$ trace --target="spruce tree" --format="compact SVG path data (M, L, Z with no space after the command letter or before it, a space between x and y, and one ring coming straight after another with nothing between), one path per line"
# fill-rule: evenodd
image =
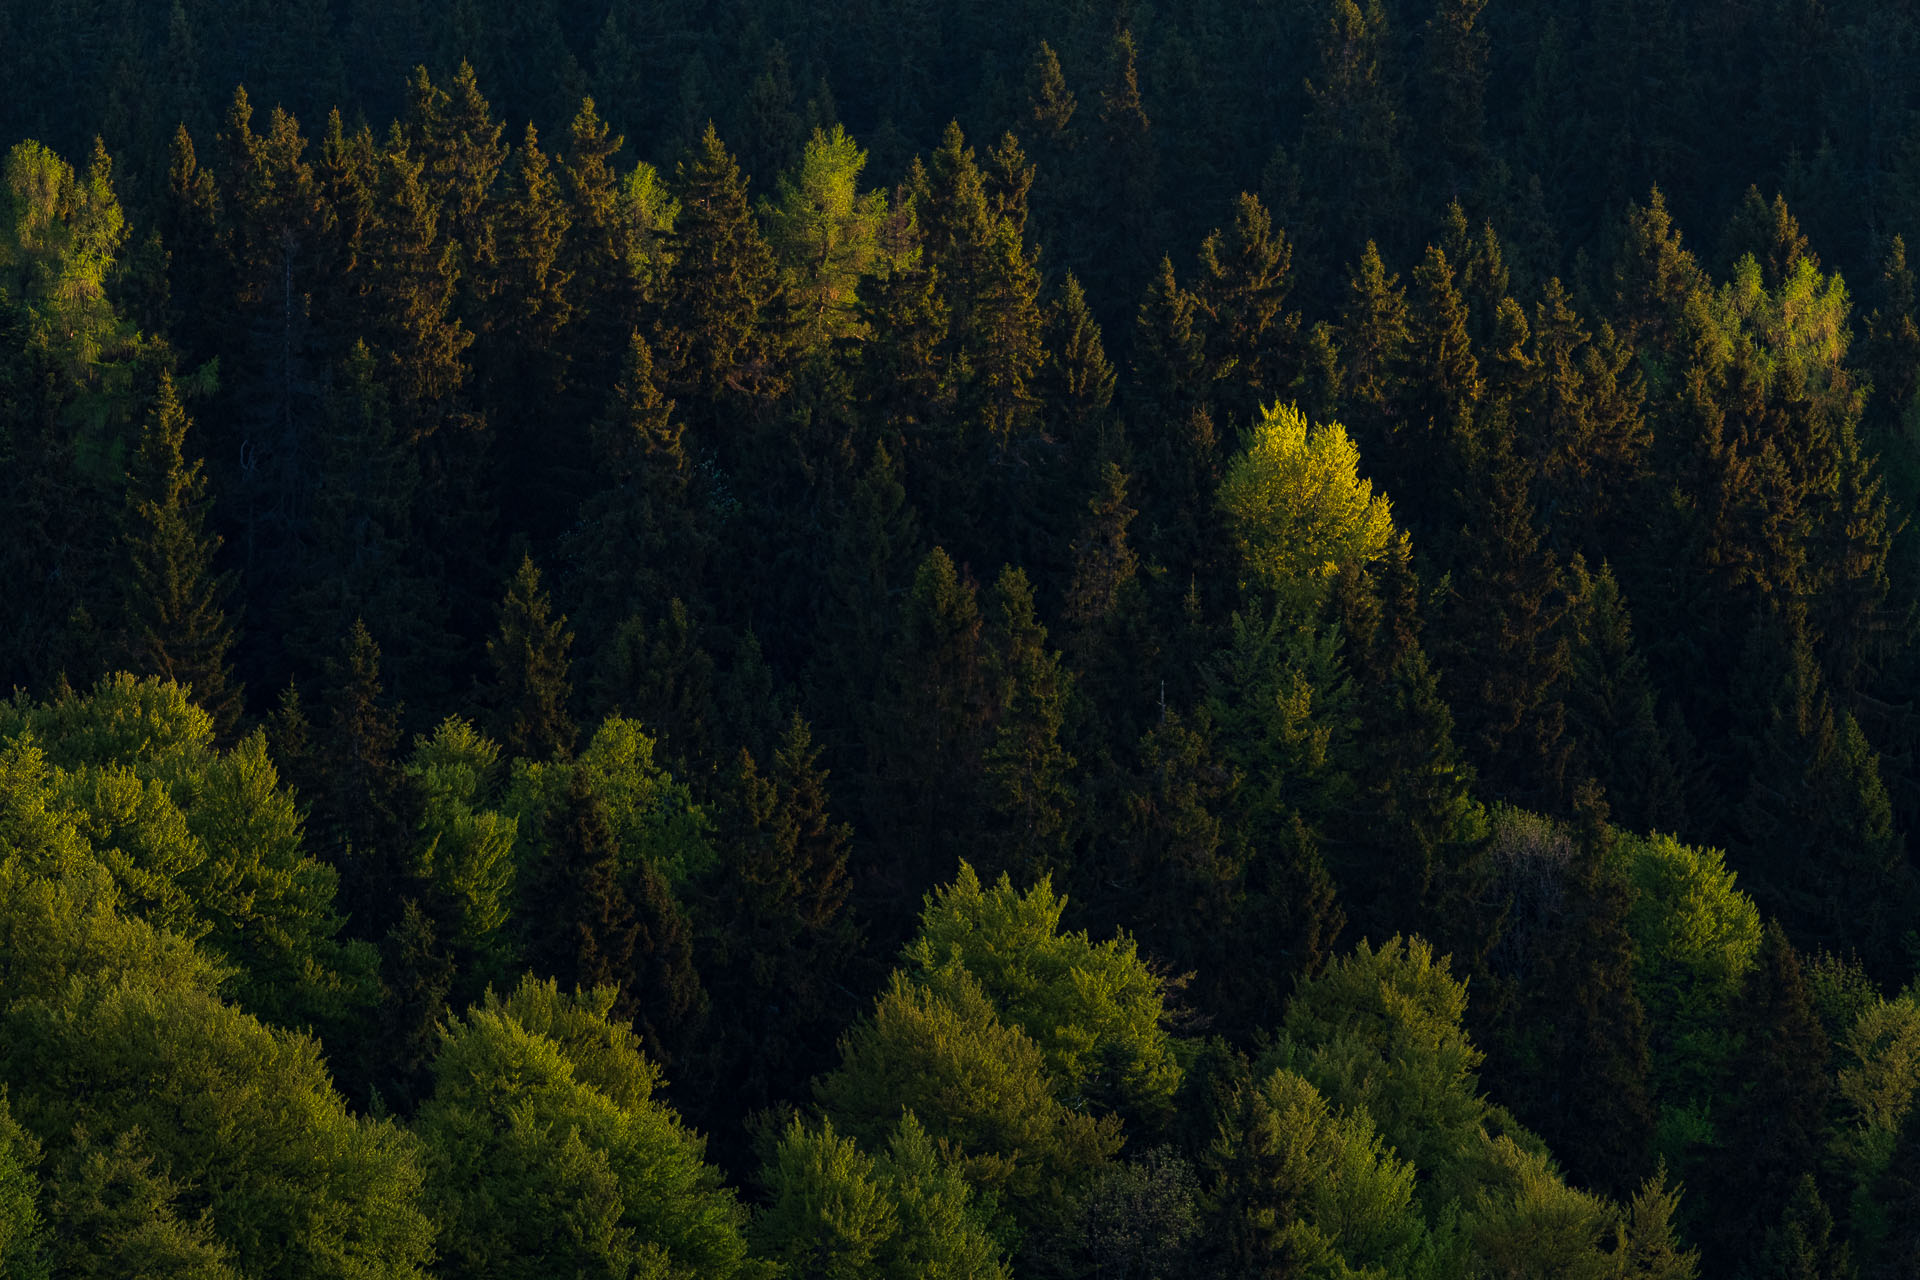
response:
M1654 1132L1645 1013L1634 985L1635 948L1626 926L1634 894L1610 849L1614 838L1597 791L1589 783L1576 798L1575 853L1564 882L1566 920L1549 940L1515 1010L1515 1047L1530 1040L1542 1060L1506 1091L1519 1114L1544 1137L1578 1183L1624 1197L1650 1172Z
M371 1082L383 1101L409 1114L428 1091L429 1068L440 1047L439 1027L449 1018L449 999L457 972L454 960L440 941L431 917L411 896L403 902L400 919L381 942L381 976L385 993L380 1012L378 1063L371 1068Z
M1755 1274L1765 1280L1857 1280L1848 1243L1834 1239L1835 1222L1820 1194L1812 1172L1803 1172L1778 1223L1768 1230L1759 1268Z
M1766 1235L1791 1211L1804 1171L1816 1168L1825 1140L1825 1115L1832 1086L1827 1071L1829 1048L1799 956L1776 920L1766 924L1758 957L1731 1012L1730 1027L1738 1046L1728 1060L1722 1102L1715 1117L1716 1129L1726 1137L1709 1164L1715 1187L1706 1232L1717 1269L1728 1270L1758 1261Z
M999 820L986 848L973 859L992 871L1009 870L1024 881L1046 873L1065 874L1075 806L1073 774L1077 762L1061 741L1072 693L1072 678L1063 668L1060 653L1047 647L1047 631L1037 618L1031 586L1023 571L1004 567L992 592L985 642L984 680L994 735L982 754L988 800Z
M552 605L530 556L524 555L500 606L497 635L487 642L487 654L494 673L493 701L497 736L511 756L540 760L565 760L571 757L577 730L568 710L572 689L568 677L572 636L564 616L551 617Z
M1400 144L1405 121L1393 60L1395 41L1382 0L1330 0L1321 32L1318 65L1305 86L1310 105L1302 127L1301 150L1305 169L1315 177L1311 201L1316 216L1310 222L1337 258L1353 251L1362 235L1376 237L1397 230L1407 177Z
M1416 100L1421 111L1412 126L1416 137L1424 141L1414 160L1429 201L1440 195L1455 199L1478 184L1488 154L1484 131L1490 41L1482 20L1487 0L1441 0L1427 20L1423 34Z
M130 654L138 669L189 685L195 701L212 716L222 736L233 733L241 708L241 690L233 683L229 655L236 635L223 606L232 589L232 577L215 571L214 560L222 540L206 529L207 487L200 461L185 458L185 439L189 424L170 375L162 373L155 406L144 428L128 475L126 534L128 564L123 611Z
M1495 440L1481 463L1472 508L1478 516L1443 633L1450 700L1462 717L1462 730L1492 796L1548 811L1565 810L1570 788L1565 698L1571 659L1565 570L1537 527L1526 465Z
M1407 426L1403 446L1382 460L1384 485L1393 496L1402 519L1417 526L1452 524L1451 496L1464 482L1458 464L1473 434L1476 414L1487 388L1471 335L1471 308L1461 289L1457 268L1440 247L1430 245L1411 277L1414 290L1407 321Z
M1816 661L1804 620L1791 613L1786 619L1757 623L1742 656L1752 691L1736 709L1735 755L1747 784L1733 811L1734 849L1757 897L1808 945L1857 948L1872 970L1891 979L1902 969L1895 933L1913 894L1912 880L1878 758L1852 714L1835 708Z
M1409 336L1407 301L1398 275L1388 273L1376 246L1370 241L1349 277L1337 332L1347 423L1366 458L1399 458L1404 444L1398 434L1404 430Z
M1654 691L1647 664L1636 645L1626 602L1609 565L1603 562L1598 573L1590 575L1578 558L1571 567L1575 628L1567 702L1569 734L1575 744L1575 768L1591 775L1606 791L1610 807L1626 830L1682 830L1683 806L1679 774L1659 726Z
M1201 244L1199 273L1192 291L1207 319L1205 338L1210 362L1220 380L1219 401L1222 410L1235 424L1250 421L1259 410L1280 400L1291 386L1300 357L1297 348L1302 317L1291 308L1293 247L1284 230L1273 227L1271 216L1256 196L1242 193L1235 202L1231 229L1212 231Z
M702 410L701 426L707 426L722 407L776 395L783 382L782 355L771 321L778 286L777 267L747 199L747 181L711 125L677 167L673 191L681 206L669 240L674 263L660 289L655 355L668 386L688 411ZM725 450L728 442L716 439L711 443Z
M627 899L632 903L631 975L626 988L635 1027L651 1056L669 1069L685 1061L699 1039L709 1009L708 998L694 960L694 940L691 926L667 879L653 863L643 858L627 875Z
M350 933L366 939L383 937L396 914L400 859L413 834L406 817L398 750L401 738L399 709L387 698L381 676L381 651L363 621L356 619L344 640L338 657L328 662L323 703L324 718L313 741L312 772L320 794L315 796L314 823L322 848L341 872L341 895Z
M826 770L808 724L796 711L783 733L765 773L743 748L723 800L717 841L722 861L707 928L699 940L700 967L716 1011L711 1036L700 1053L717 1063L711 1091L716 1112L752 1111L796 1096L803 1082L829 1065L834 1036L853 1012L847 990L860 936L848 910L850 826L831 817Z
M530 872L522 903L526 956L536 972L557 979L563 988L613 987L618 990L613 1012L628 1019L640 1011L641 993L636 989L635 972L642 924L623 884L618 844L601 799L584 769L571 769L565 797L544 816L541 834L544 851Z
M962 857L974 858L983 816L980 801L982 751L991 739L982 657L982 624L975 585L938 546L921 561L900 614L896 634L883 660L878 697L869 706L864 731L867 777L862 779L867 825L882 860L868 868L867 892L878 894L896 914L886 923L904 927L904 914L928 888L949 878Z
M1107 462L1116 460L1123 446L1121 432L1112 415L1117 376L1105 350L1100 328L1093 316L1078 280L1069 273L1050 309L1045 362L1035 377L1049 432L1061 458L1053 483L1068 488L1086 484Z

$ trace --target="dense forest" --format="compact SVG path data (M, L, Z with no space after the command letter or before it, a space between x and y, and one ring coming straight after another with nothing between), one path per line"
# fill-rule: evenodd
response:
M1086 1280L1913 1280L1920 1268L1920 528L1920 132L1920 4L1907 0L1198 0L1189 3L423 0L0 0L0 1278L506 1277Z

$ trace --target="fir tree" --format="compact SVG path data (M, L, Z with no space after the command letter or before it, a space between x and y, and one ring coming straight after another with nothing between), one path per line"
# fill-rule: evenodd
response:
M206 481L199 460L187 461L184 445L189 424L170 376L162 372L156 405L143 431L128 479L126 544L129 561L124 609L129 647L139 669L191 686L195 701L210 713L223 736L233 733L241 707L241 691L232 681L229 657L235 634L222 605L232 589L232 579L213 568L221 539L206 529Z
M1768 1230L1757 1276L1770 1280L1855 1280L1856 1273L1848 1244L1834 1239L1834 1218L1823 1201L1811 1172L1803 1172L1777 1225Z
M828 1065L834 1035L852 1013L846 987L860 934L848 911L850 826L834 821L829 809L828 777L806 721L795 712L773 753L771 770L764 772L743 748L723 804L719 838L722 867L710 918L715 922L700 939L701 970L718 1011L708 1052L720 1064L712 1089L714 1107L730 1112L755 1109L795 1096L802 1083Z
M383 937L397 907L398 860L409 839L397 752L400 742L399 709L387 699L381 677L381 651L363 622L356 620L344 639L339 657L329 661L323 705L325 718L314 740L312 771L321 792L315 797L315 817L323 848L341 871L342 898L352 933L364 938Z
M1398 276L1387 272L1376 246L1370 240L1349 278L1337 335L1347 420L1365 457L1384 457L1399 453L1403 442L1396 438L1405 417L1403 402L1407 378L1405 365L1409 340L1407 302Z
M987 794L1003 828L990 838L997 850L978 859L997 871L996 862L1026 880L1045 873L1064 873L1075 800L1072 775L1077 762L1060 741L1072 692L1072 678L1062 669L1061 654L1046 647L1047 633L1036 615L1031 585L1022 571L1009 567L1000 574L993 591L985 644L984 678L994 737L982 754Z
M1796 1201L1803 1172L1815 1168L1824 1140L1824 1119L1831 1087L1827 1072L1829 1049L1798 954L1777 922L1768 921L1756 965L1749 973L1730 1019L1739 1046L1728 1061L1725 1106L1715 1125L1727 1138L1710 1167L1718 1185L1707 1232L1721 1269L1759 1260L1764 1238Z
M1212 231L1201 245L1199 273L1193 291L1206 319L1208 358L1220 381L1220 406L1233 422L1251 421L1258 410L1281 399L1294 379L1301 316L1289 307L1292 291L1292 244L1284 231L1273 227L1270 214L1255 196L1243 193L1236 199L1231 229Z
M625 988L635 1026L650 1055L667 1067L683 1062L700 1036L708 1011L708 997L694 962L694 942L691 926L669 883L656 866L643 858L626 877L633 922L630 945L624 931L619 937L632 966Z
M1421 110L1413 129L1426 140L1416 161L1429 197L1442 194L1455 199L1478 183L1486 158L1485 115L1489 54L1488 34L1482 20L1487 0L1442 0L1425 23L1417 99Z
M782 383L782 362L771 323L778 282L775 259L760 232L747 197L747 182L711 125L691 152L676 168L675 193L681 207L669 239L674 262L658 300L657 358L668 385L685 406L718 406L739 395L752 400L776 393Z
M400 919L383 940L381 963L385 998L381 1010L379 1065L373 1069L374 1087L384 1099L409 1112L426 1093L428 1071L440 1045L439 1028L450 1015L448 1003L456 973L455 963L438 939L432 918L410 897L403 902Z
M603 803L585 770L572 769L566 795L545 817L541 834L545 849L531 872L523 903L527 956L535 970L581 992L601 985L618 989L614 1013L631 1018L640 1010L642 995L634 982L643 925L621 880L619 848Z
M500 607L498 633L486 646L494 674L493 698L499 739L512 756L538 760L570 759L577 731L567 708L571 697L568 651L573 640L564 616L551 618L552 605L530 556L523 556Z
M1400 139L1403 127L1400 93L1391 62L1394 41L1385 7L1377 0L1331 0L1321 34L1318 67L1305 85L1310 107L1301 133L1303 161L1316 178L1314 221L1337 254L1349 253L1359 234L1375 236L1394 229L1406 179Z
M867 890L883 895L897 910L915 902L928 887L947 878L962 856L973 857L980 823L981 753L990 738L982 659L982 626L975 585L939 547L921 561L900 614L896 635L884 660L879 697L870 707L865 728L867 779L863 779L869 828L886 861L870 869L882 879Z
M1602 563L1598 574L1589 575L1582 560L1571 565L1576 631L1567 701L1569 734L1576 744L1576 768L1590 774L1606 790L1610 806L1626 830L1679 830L1684 815L1679 775L1659 726L1653 687L1647 664L1635 643L1626 602L1609 565Z
M1518 1112L1540 1131L1580 1183L1623 1196L1648 1174L1654 1135L1645 1013L1634 985L1635 948L1626 926L1634 895L1609 848L1614 838L1596 790L1588 786L1576 798L1575 855L1564 888L1567 919L1551 940L1514 1015L1522 1039L1534 1039L1543 1060L1509 1091Z
M1063 469L1059 479L1068 486L1083 483L1109 461L1116 460L1123 443L1111 413L1118 377L1107 356L1099 326L1092 314L1078 279L1068 273L1051 308L1045 362L1036 379L1046 411L1050 433L1062 456Z

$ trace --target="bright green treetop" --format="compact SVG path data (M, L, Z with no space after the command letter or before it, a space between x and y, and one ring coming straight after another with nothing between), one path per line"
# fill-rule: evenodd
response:
M1363 566L1385 555L1394 531L1389 503L1359 473L1359 452L1343 427L1334 422L1315 428L1297 407L1277 405L1265 410L1252 428L1247 448L1233 460L1220 486L1219 499L1242 551L1246 581L1272 594L1288 611L1309 616L1324 600L1341 568Z

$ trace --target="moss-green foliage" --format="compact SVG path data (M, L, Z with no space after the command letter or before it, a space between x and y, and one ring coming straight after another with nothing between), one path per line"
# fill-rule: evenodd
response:
M785 1131L761 1177L769 1193L769 1206L754 1222L754 1238L770 1258L792 1272L832 1280L863 1280L910 1275L936 1280L1005 1280L1011 1274L984 1226L967 1182L941 1155L913 1113L906 1112L876 1159L864 1153L854 1141L836 1133L830 1119L813 1128L795 1119Z
M1329 592L1333 577L1344 567L1363 567L1385 553L1394 530L1389 504L1359 473L1359 451L1338 422L1315 427L1297 406L1277 405L1267 409L1253 426L1247 450L1234 459L1220 485L1220 499L1241 547L1247 579L1276 598L1291 615L1308 617Z
M1321 976L1301 984L1282 1024L1294 1069L1342 1107L1366 1110L1392 1148L1434 1179L1429 1197L1465 1194L1454 1178L1467 1175L1461 1165L1480 1159L1480 1134L1493 1108L1479 1093L1476 1072L1483 1058L1465 1032L1466 987L1424 940L1395 937L1375 948L1363 941L1352 954L1335 959Z
M1738 888L1719 850L1685 845L1668 835L1620 838L1615 850L1635 891L1627 922L1635 944L1634 984L1647 1012L1652 1082L1659 1113L1659 1141L1669 1158L1678 1160L1689 1143L1711 1132L1710 1103L1729 1049L1725 1016L1759 951L1762 919L1752 900Z
M451 716L417 742L405 771L420 804L420 837L414 865L415 874L430 885L451 926L443 940L471 954L488 977L502 977L508 949L503 933L513 904L514 876L513 848L518 834L518 820L497 810L503 771L499 748L465 720Z
M802 350L822 352L834 342L868 335L860 315L858 289L864 277L884 272L889 263L879 235L889 211L884 191L860 191L857 185L868 156L838 124L827 131L816 129L806 144L797 169L780 177L774 202L762 205L769 243L780 262L781 274L800 332L798 341Z
M1040 1048L1048 1075L1060 1099L1078 1107L1092 1098L1149 1112L1166 1109L1181 1080L1163 1024L1164 988L1125 936L1094 944L1085 931L1061 932L1060 918L1067 905L1045 877L1022 894L1004 874L992 888L984 887L971 867L963 863L956 881L928 896L919 933L901 957L910 980L939 995L964 999L965 988L975 983L1003 1021L1020 1030Z
M935 990L896 971L871 1015L860 1020L843 1040L841 1065L816 1083L818 1102L839 1128L870 1149L891 1133L903 1109L916 1114L928 1133L981 1193L993 1195L1022 1226L1059 1216L1073 1188L1119 1149L1121 1134L1117 1118L1094 1119L1060 1101L1042 1049L1021 1029L1004 1021L977 981L963 971L952 972Z
M608 1018L614 993L604 990L564 997L553 984L527 979L508 998L491 997L451 1025L434 1068L435 1092L418 1117L429 1204L441 1229L441 1275L539 1277L565 1272L673 1277L749 1277L764 1274L747 1256L743 1211L702 1157L703 1145L653 1093L660 1081L629 1028Z
M44 1216L37 1202L40 1195L38 1168L41 1150L37 1141L13 1118L4 1094L0 1094L0 1276L10 1280L40 1280L48 1274L45 1261L47 1243Z
M1365 1109L1335 1110L1307 1080L1289 1070L1275 1069L1263 1080L1240 1089L1207 1155L1216 1176L1215 1197L1229 1206L1227 1254L1237 1267L1255 1273L1281 1259L1294 1259L1310 1275L1403 1275L1425 1243L1426 1229L1413 1199L1416 1170L1385 1147Z
M0 711L0 740L17 753L23 769L40 772L48 804L64 810L121 890L123 908L174 934L200 941L236 967L230 993L245 1007L277 1023L338 1022L370 1002L371 951L336 940L340 924L332 903L338 876L304 849L302 810L281 782L259 732L224 752L213 745L211 719L174 683L122 675L105 679L89 694L37 705L20 699Z
M245 1275L280 1276L419 1275L431 1251L432 1230L417 1205L420 1182L411 1139L389 1123L354 1119L332 1088L314 1039L268 1027L223 1001L218 991L228 972L182 938L121 912L114 875L92 853L73 819L50 808L46 766L34 747L15 741L0 759L0 1043L0 1069L20 1118L42 1140L52 1177L45 1195L55 1222L65 1269L112 1268L101 1257L151 1233L213 1275L222 1256ZM175 1198L204 1208L204 1221L172 1218ZM84 1230L80 1226L107 1209L118 1215L110 1229ZM88 1156L87 1142L96 1142L105 1164Z
M619 847L623 868L651 862L674 885L709 869L714 855L708 839L709 821L684 784L655 762L656 741L634 720L612 715L602 722L575 761L542 763L516 760L500 809L518 821L521 844L520 867L525 868L541 853L538 843L543 818L562 804L575 771L582 775L604 807Z

